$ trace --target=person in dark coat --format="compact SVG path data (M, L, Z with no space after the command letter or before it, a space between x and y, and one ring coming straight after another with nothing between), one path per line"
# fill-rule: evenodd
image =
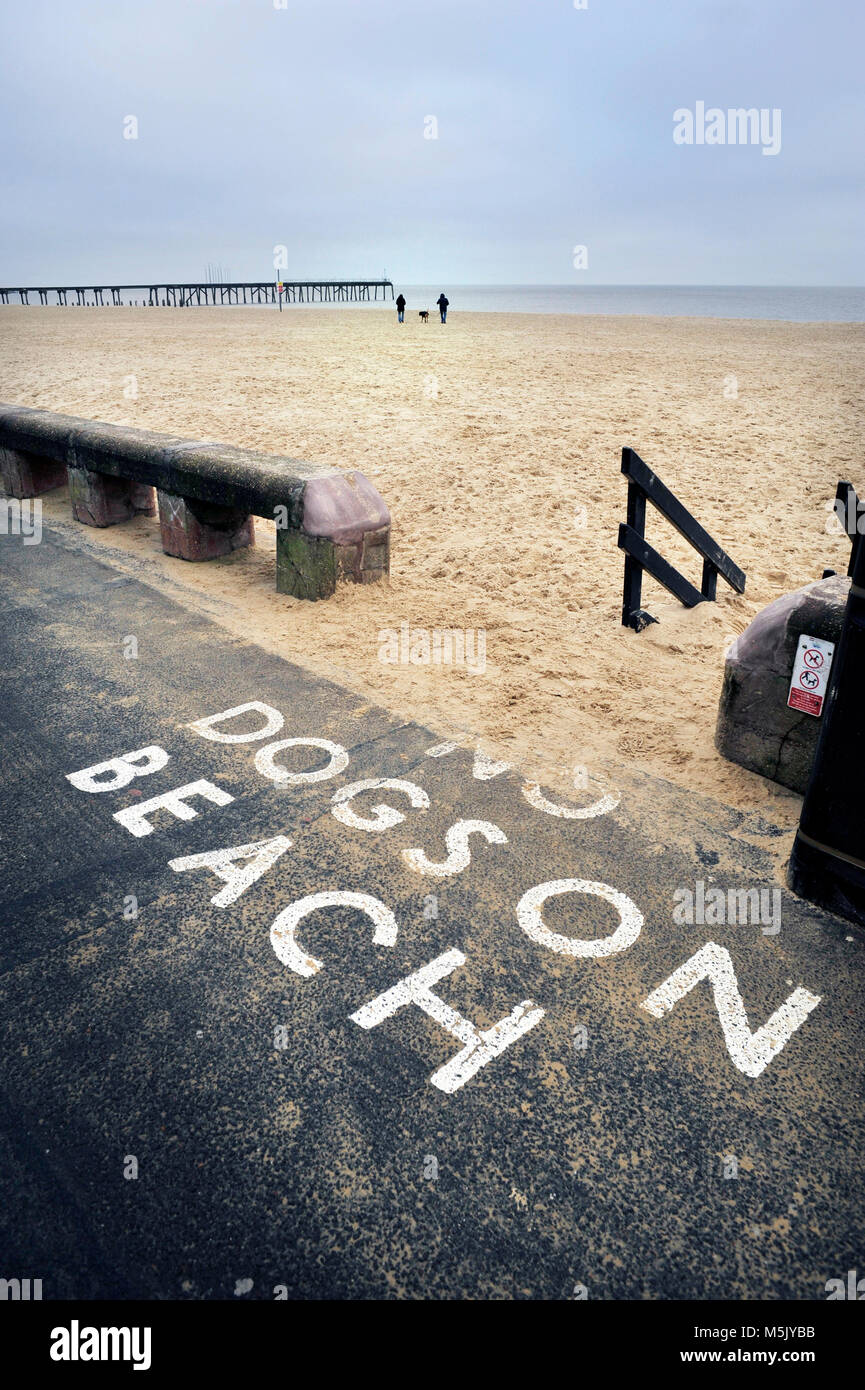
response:
M398 323L404 323L404 313L406 306L406 300L402 293L396 298L396 306L398 314Z
M442 324L446 323L447 310L449 303L449 301L442 291L437 301L436 301L440 310L441 320Z

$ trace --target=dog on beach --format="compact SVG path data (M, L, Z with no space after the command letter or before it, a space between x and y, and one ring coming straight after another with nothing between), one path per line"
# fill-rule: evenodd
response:
M419 317L424 324L428 323L429 311L419 311Z

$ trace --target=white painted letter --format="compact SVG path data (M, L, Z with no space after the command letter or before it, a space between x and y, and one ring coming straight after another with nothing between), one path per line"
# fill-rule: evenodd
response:
M259 741L280 731L284 723L283 715L271 706L259 701L252 701L211 716L192 722L186 726L208 740L229 744ZM252 711L260 712L266 717L266 724L262 729L249 733L236 734L222 732L215 729L214 725Z
M421 848L404 849L402 855L409 868L423 875L441 878L451 876L467 868L471 861L468 838L472 834L481 834L489 843L508 844L507 837L497 826L489 822L477 820L461 820L450 827L446 833L447 859L440 863L430 861Z
M756 1032L751 1032L729 951L710 941L679 968L644 1000L641 1006L656 1018L661 1018L696 985L705 979L709 980L728 1052L737 1068L749 1077L756 1078L782 1049L822 998L799 986Z
M507 762L494 760L479 750L475 750L473 764L473 778L477 780L490 780L509 770L510 766Z
M619 796L609 793L587 807L579 808L569 807L551 802L545 798L537 784L527 783L522 786L522 794L530 805L548 814L567 819L591 819L615 809L619 802Z
M298 974L309 978L322 968L322 962L304 953L297 944L295 937L296 928L303 917L321 908L333 906L351 907L367 913L375 925L373 940L375 944L393 946L397 936L397 924L393 912L378 899L368 894L344 891L332 891L313 894L298 900L282 911L272 924L270 935L271 943L278 958Z
M575 879L546 882L527 891L517 905L517 915L520 926L531 939L555 952L580 957L605 958L627 949L638 939L644 918L630 898L606 884ZM620 914L620 923L612 935L601 939L584 940L552 932L544 925L541 914L541 906L548 897L571 892L578 892L601 897L612 905Z
M200 868L210 868L216 876L228 885L211 898L211 904L221 907L226 907L236 900L246 889L266 872L291 845L292 841L288 837L278 836L272 839L211 852L207 852L169 860L169 866L175 873ZM233 864L239 860L252 860L242 869L234 869Z
M373 817L362 817L355 812L349 803L360 792L368 790L397 790L407 794L413 808L427 810L431 803L425 791L410 781L386 778L375 778L359 781L341 788L334 794L331 805L332 813L337 820L350 827L370 831L382 831L393 827L405 820L405 816L394 808L382 804L372 807Z
M114 814L113 818L138 838L153 833L155 827L146 820L147 816L160 809L166 809L180 820L192 820L200 813L187 805L184 798L192 796L200 796L220 806L226 805L234 800L233 796L204 778L137 805L126 808Z
M342 746L325 739L315 738L290 738L265 746L259 750L255 758L255 768L264 776L274 781L294 785L329 780L345 770L349 762L349 755ZM274 759L276 754L286 748L295 746L307 746L322 750L330 754L330 761L323 767L313 771L292 773L283 767L275 764Z
M165 766L169 758L168 752L157 746L150 746L103 762L65 776L77 789L91 793L120 790L139 776L150 775ZM113 773L112 780L96 783L97 776L109 772Z
M465 963L465 955L454 947L401 981L351 1015L351 1019L365 1029L373 1028L408 1004L415 1004L444 1029L464 1045L462 1050L430 1077L431 1083L449 1094L459 1089L479 1070L540 1021L545 1011L527 1000L516 1006L511 1013L487 1030L482 1031L431 991L431 986Z

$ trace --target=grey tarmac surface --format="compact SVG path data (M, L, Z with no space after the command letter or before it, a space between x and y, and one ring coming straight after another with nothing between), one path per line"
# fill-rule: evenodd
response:
M591 819L565 819L530 804L516 772L478 779L468 750L428 757L439 738L240 640L83 552L67 550L47 530L39 546L0 536L2 731L0 1158L0 1275L43 1279L44 1298L271 1299L278 1286L300 1298L571 1298L580 1284L591 1299L825 1299L825 1282L862 1266L863 1039L865 947L847 924L791 897L774 871L772 825L622 768L615 775L616 808ZM451 1094L429 1080L463 1045L412 1003L369 1030L350 1019L355 1011L452 947L466 960L432 988L441 1000L485 1030L529 1000L544 1017ZM561 878L603 882L631 899L644 919L634 943L603 959L556 952L523 931L515 908L532 886ZM659 1019L642 1002L710 940L727 951L752 1032L800 986L821 999L757 1078L745 1075L731 1057L710 983L703 979ZM305 785L277 785L254 768L260 743L211 743L186 725L251 700L275 707L286 721L274 738L324 738L344 746L351 761L335 778ZM700 880L709 886L781 889L781 931L767 936L758 925L675 925L672 894ZM269 936L274 917L305 895L338 890L373 895L396 916L396 941L374 943L371 919L351 906L321 908L299 922L298 941L323 967L305 978L278 959ZM283 835L292 846L228 907L210 902L223 885L209 869L173 872L169 860ZM429 809L415 809L394 789L360 793L355 810L391 804L405 819L376 833L341 824L330 811L333 793L358 778L408 778L429 794ZM543 904L545 928L575 941L601 941L619 927L619 910L595 895L571 891ZM229 805L193 800L194 820L157 813L152 834L136 839L113 813L203 777L232 796ZM152 744L171 755L165 767L117 792L78 791L65 774ZM470 838L471 863L448 878L420 876L400 853L415 846L442 862L447 829L460 819L493 822L508 843ZM303 746L279 755L296 772L323 766L326 754ZM123 656L128 635L137 639L137 659ZM573 809L598 795L574 792Z

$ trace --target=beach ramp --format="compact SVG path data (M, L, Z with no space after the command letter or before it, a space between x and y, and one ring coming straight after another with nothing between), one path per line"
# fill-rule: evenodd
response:
M0 535L0 732L5 753L0 955L0 1239L8 1271L41 1277L46 1299L414 1298L816 1299L860 1259L865 1200L855 1167L864 1141L862 945L838 918L797 900L773 876L774 826L651 777L611 770L566 801L470 747L460 748L222 630L46 530L39 545Z

